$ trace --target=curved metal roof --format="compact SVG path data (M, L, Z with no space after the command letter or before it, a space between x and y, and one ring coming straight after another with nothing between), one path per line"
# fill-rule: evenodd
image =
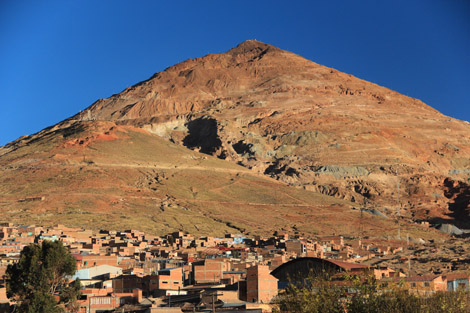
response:
M271 275L277 278L281 281L285 281L296 276L306 277L314 272L318 274L328 272L335 272L350 271L356 269L366 269L370 266L334 260L324 259L312 257L305 257L303 258L298 258L282 264L271 272Z

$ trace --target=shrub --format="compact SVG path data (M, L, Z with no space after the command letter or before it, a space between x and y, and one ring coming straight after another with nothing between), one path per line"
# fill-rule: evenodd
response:
M301 283L292 281L287 288L274 300L277 305L275 312L303 313L334 313L338 312L357 313L470 313L470 306L467 299L467 294L462 290L455 292L437 292L427 296L412 294L402 287L398 286L387 288L378 285L374 277L361 277L344 275L342 280L333 280L326 276L310 276Z

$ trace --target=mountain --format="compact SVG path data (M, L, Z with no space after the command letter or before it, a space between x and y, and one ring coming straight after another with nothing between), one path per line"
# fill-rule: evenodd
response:
M106 121L73 121L52 127L15 143L0 159L0 219L8 222L47 225L60 223L76 227L83 226L96 229L140 229L150 233L163 234L178 230L204 235L220 235L224 233L271 234L276 231L305 234L359 233L359 224L364 224L363 233L383 231L390 236L397 231L393 222L373 215L361 216L357 210L353 210L350 202L292 187L238 165L185 148L139 128L120 125ZM431 234L420 233L415 236L427 237Z
M188 60L155 74L150 78L106 99L101 99L69 119L31 136L23 137L0 149L2 206L20 219L29 217L30 212L42 212L41 218L52 220L60 217L69 222L87 214L111 214L116 225L143 225L153 218L152 227L161 227L163 231L177 229L221 232L239 230L252 233L279 230L313 233L325 230L352 234L359 230L372 234L382 229L395 232L398 207L400 207L400 223L419 232L433 232L416 226L416 222L452 223L460 227L468 227L468 175L470 171L470 124L447 117L418 100L305 59L293 53L250 39L226 52ZM355 208L361 207L389 218L360 214ZM88 221L100 225L105 222L98 217ZM30 199L46 194L44 200Z

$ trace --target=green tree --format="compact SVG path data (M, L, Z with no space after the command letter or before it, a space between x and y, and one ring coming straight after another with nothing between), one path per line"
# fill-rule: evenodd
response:
M373 276L368 276L360 278L358 277L353 278L351 281L356 293L347 303L347 309L349 313L380 313L384 312L391 313L417 313L424 312L421 310L422 306L421 298L410 293L398 284L395 286L385 288L384 286L381 287Z
M45 240L41 245L35 244L31 244L22 250L19 261L8 266L6 271L7 283L7 296L17 304L17 311L21 313L55 313L67 311L72 312L76 311L76 301L80 293L80 284L78 280L69 285L68 279L76 272L76 261L61 241L50 242Z
M291 282L288 286L274 301L277 305L273 312L306 313L345 313L344 300L346 296L346 290L332 283L328 274L324 273L318 276L314 276L313 274L302 281L299 277L296 281Z
M373 277L362 276L364 277L344 275L341 280L339 275L333 280L327 275L321 276L311 276L302 281L298 279L290 284L284 291L279 294L275 302L277 306L275 312L304 313L335 313L339 312L360 313L470 313L470 308L465 290L460 290L456 292L438 292L425 296L411 293L399 284L395 286L380 285Z

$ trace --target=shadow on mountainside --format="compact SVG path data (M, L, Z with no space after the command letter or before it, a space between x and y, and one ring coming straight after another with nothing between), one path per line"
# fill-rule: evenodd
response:
M221 146L221 141L218 136L217 126L217 122L215 119L208 117L202 117L191 121L187 123L188 135L184 138L183 143L186 147L193 149L194 148L199 148L201 153L211 154L215 153Z
M455 181L447 177L444 181L444 193L445 197L449 199L448 208L450 212L448 215L450 219L437 218L430 219L430 223L435 224L452 224L460 228L465 229L470 229L470 185L466 183L459 181Z

